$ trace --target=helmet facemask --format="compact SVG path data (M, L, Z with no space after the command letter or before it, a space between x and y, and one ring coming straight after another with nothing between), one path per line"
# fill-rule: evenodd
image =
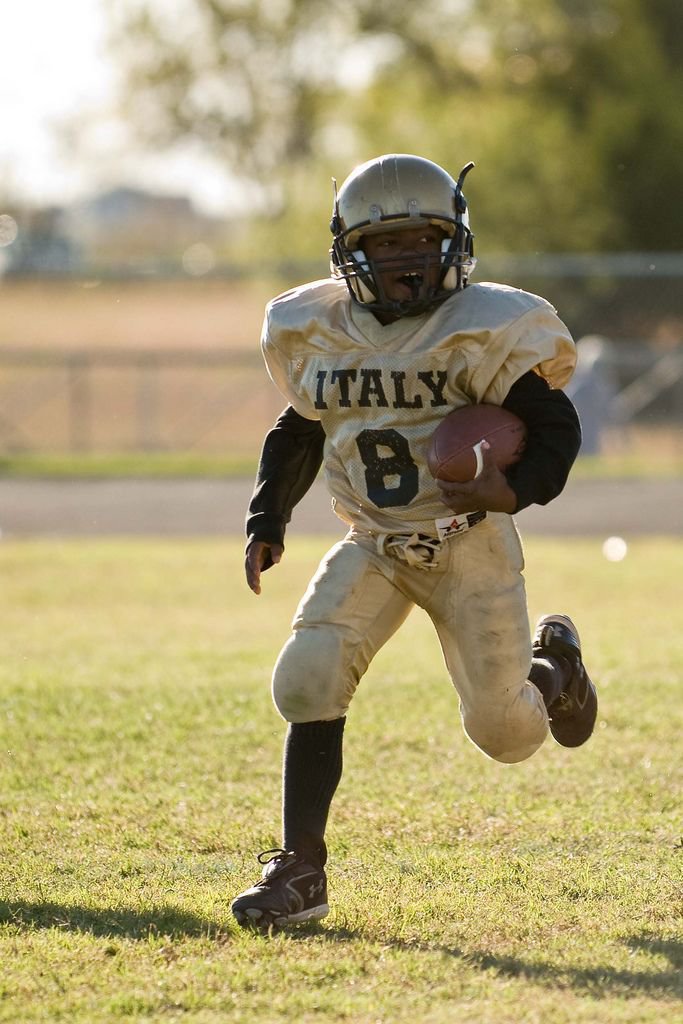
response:
M421 158L404 155L390 155L364 165L351 175L335 198L334 211L331 227L335 239L330 251L332 275L345 280L353 301L374 313L392 318L419 315L438 306L454 292L466 287L469 273L476 263L473 254L473 236L470 230L466 202L462 193L462 182L473 164L465 165L456 183L441 167ZM439 228L443 236L439 252L375 259L369 259L362 247L365 236L422 227ZM382 282L382 273L403 270L406 285L412 292L411 297L398 302L389 298Z

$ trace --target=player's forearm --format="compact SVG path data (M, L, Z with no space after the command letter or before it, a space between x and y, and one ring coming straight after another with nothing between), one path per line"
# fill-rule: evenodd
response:
M304 419L289 405L280 416L265 438L258 468L254 492L248 507L246 523L246 532L250 543L255 540L281 544L293 509L313 483L322 463L325 435L319 422Z
M562 492L580 447L581 431L578 416L572 403L562 391L550 389L543 379L530 371L514 384L502 405L523 418L529 431L523 459L506 472L507 479L517 498L516 512L532 504L547 504Z

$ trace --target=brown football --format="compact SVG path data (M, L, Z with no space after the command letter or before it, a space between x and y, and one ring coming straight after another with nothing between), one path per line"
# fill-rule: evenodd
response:
M443 480L462 483L474 479L481 469L481 443L484 439L489 443L498 468L504 470L519 460L525 448L527 432L524 422L513 413L499 406L488 404L475 404L456 409L444 418L434 432L427 454L428 466L433 477Z

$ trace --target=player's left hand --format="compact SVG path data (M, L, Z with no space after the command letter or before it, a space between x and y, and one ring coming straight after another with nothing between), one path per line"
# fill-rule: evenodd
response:
M284 549L281 544L259 541L253 541L248 545L245 555L245 571L247 583L250 589L258 596L261 592L261 574L272 566L278 564L282 558Z
M457 514L478 511L503 512L510 514L515 511L517 499L504 474L497 467L489 444L483 440L481 447L483 465L481 471L474 480L463 483L458 483L440 480L436 481L441 493L444 504Z

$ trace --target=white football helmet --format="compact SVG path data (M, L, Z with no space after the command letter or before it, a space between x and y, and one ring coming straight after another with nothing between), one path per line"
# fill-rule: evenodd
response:
M335 193L333 215L330 227L334 238L330 252L332 276L345 280L353 300L369 310L398 317L418 315L440 304L453 292L464 288L476 262L473 253L473 239L462 184L473 163L464 166L456 182L443 168L427 159L407 154L390 154L376 158L356 168ZM434 224L444 231L441 253L423 257L426 271L416 276L414 257L409 268L413 299L401 302L390 301L385 294L374 263L367 259L362 247L362 238L372 233L418 227ZM436 287L430 286L426 275L427 263L436 260L440 263L441 273Z

